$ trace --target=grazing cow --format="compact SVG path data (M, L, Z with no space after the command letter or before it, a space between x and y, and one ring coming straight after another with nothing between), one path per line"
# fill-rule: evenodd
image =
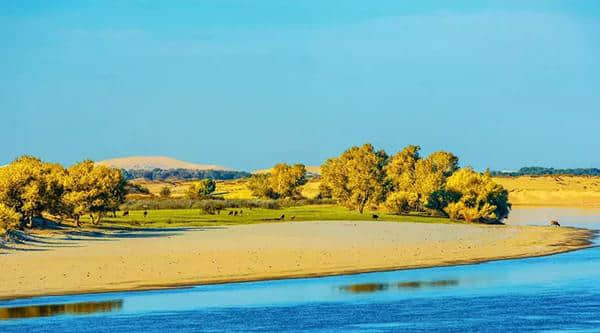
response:
M552 226L555 226L560 227L560 223L558 221L554 220L553 220L548 223Z
M279 220L284 220L285 219L285 215L284 214L280 216Z
M143 214L144 218L146 218L148 214L147 210L144 210Z
M238 211L234 211L234 216L237 216L238 215Z
M243 210L240 210L239 213L239 215L242 215L243 214Z
M372 219L377 220L379 217L377 214L372 214Z
M233 215L233 211L229 211L228 215L231 216Z
M124 211L122 216L124 217L129 216L129 211L127 210L125 211Z

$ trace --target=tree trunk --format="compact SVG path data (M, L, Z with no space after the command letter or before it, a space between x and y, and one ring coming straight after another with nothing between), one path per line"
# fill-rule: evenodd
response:
M359 203L359 205L358 209L360 214L363 214L364 209L367 201L368 201L366 197Z
M79 227L77 228L81 227L80 222L80 217L79 215L75 215L75 216L74 220L75 218L76 227Z

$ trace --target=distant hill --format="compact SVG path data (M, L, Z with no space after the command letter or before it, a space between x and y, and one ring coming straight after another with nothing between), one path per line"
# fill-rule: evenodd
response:
M172 158L164 156L131 156L129 157L125 157L105 160L97 162L97 164L104 165L129 170L148 170L159 169L166 170L175 169L200 170L234 171L232 169L217 165L203 164L199 164L190 162L182 161Z
M248 172L238 171L221 166L206 164L200 164L177 160L169 157L161 156L133 156L106 160L96 163L100 165L104 165L125 170L124 173L126 179L144 179L153 181L157 180L174 179L188 180L209 178L219 180L223 180L243 178L250 176Z

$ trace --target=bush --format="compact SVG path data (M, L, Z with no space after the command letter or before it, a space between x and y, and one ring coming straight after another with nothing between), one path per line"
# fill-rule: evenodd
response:
M140 184L133 183L129 182L126 186L126 190L128 194L139 194L146 195L150 194L150 192L148 188Z
M418 194L404 191L399 191L390 193L384 205L391 213L398 214L404 214L409 213L413 209L418 206L419 200Z
M163 187L162 187L159 193L162 198L169 198L171 195L171 191L169 187L165 186Z
M204 198L208 196L214 192L216 188L216 182L212 179L204 179L200 181L192 184L187 188L186 194L189 199L200 199Z

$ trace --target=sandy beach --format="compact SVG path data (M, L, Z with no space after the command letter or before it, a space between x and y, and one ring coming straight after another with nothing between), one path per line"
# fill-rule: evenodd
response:
M0 249L0 263L3 272L0 276L0 299L91 292L153 289L188 285L328 275L472 263L501 259L539 256L569 251L589 246L592 232L580 229L525 226L399 223L395 222L327 222L273 223L207 228L135 231L105 231L75 230L52 235L37 235L33 242L7 249Z

